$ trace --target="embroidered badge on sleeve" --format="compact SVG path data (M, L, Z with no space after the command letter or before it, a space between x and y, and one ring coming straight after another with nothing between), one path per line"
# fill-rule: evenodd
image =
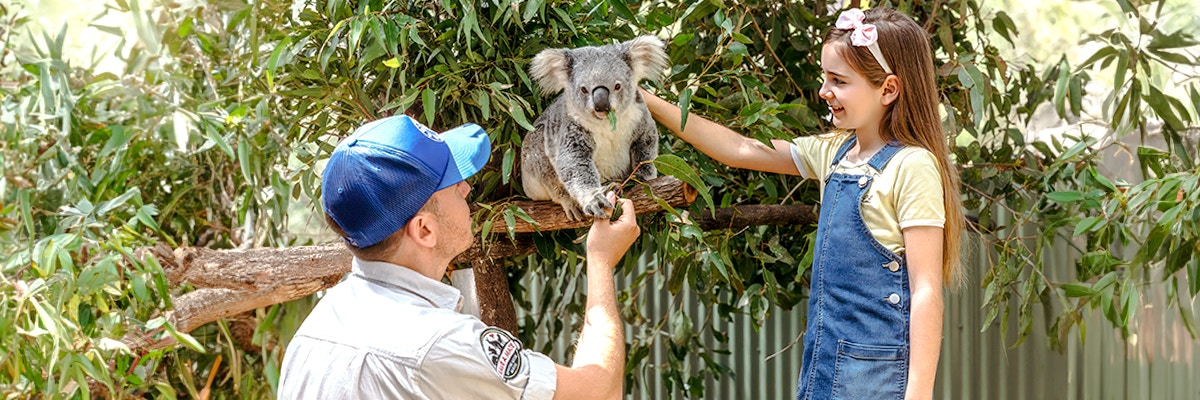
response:
M520 352L522 348L520 342L508 332L498 328L490 327L483 330L480 336L480 343L484 353L495 370L506 382L517 375L521 367L521 361Z

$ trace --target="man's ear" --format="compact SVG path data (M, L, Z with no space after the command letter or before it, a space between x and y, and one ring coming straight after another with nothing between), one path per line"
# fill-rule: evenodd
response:
M431 215L423 212L419 212L405 225L405 236L411 241L419 246L433 248L436 244L438 239L437 234L438 230L437 220Z
M896 101L902 89L899 79L896 75L888 75L885 79L881 87L883 90L883 94L881 100L882 104L886 106L891 104Z

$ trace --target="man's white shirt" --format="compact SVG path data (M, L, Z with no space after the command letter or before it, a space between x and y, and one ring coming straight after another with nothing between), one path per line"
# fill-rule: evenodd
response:
M278 399L552 399L556 384L556 364L545 355L523 348L520 342L505 330L487 326L476 317L460 313L462 297L458 289L426 277L408 268L384 262L364 261L354 258L350 275L324 295L287 346L282 367L278 393Z

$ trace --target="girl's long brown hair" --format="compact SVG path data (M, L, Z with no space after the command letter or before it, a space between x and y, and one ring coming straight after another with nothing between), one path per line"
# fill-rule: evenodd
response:
M939 96L936 88L932 52L928 34L908 16L889 8L873 8L865 11L865 23L877 25L878 45L887 63L899 80L899 96L885 112L881 125L881 135L884 140L896 139L907 145L918 146L931 151L938 160L944 197L945 215L943 253L943 278L945 286L956 287L963 281L960 258L960 239L964 223L961 201L959 173L949 158L948 136L941 123L938 112ZM880 87L888 76L867 47L854 47L849 40L851 31L832 28L825 38L825 44L837 46L837 50L853 69L865 77L875 87Z

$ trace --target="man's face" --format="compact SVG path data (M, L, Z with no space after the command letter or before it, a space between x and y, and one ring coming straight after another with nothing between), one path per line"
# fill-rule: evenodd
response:
M432 211L438 223L439 229L437 233L438 241L436 248L439 253L452 257L456 256L470 247L474 239L471 227L470 211L466 200L471 188L465 181L448 187L434 193L430 201L436 201Z

